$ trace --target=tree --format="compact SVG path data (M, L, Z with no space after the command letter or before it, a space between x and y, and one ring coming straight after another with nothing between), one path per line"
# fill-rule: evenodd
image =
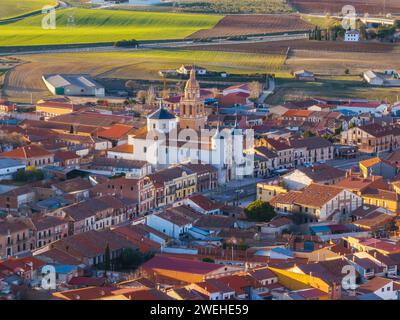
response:
M110 250L108 242L105 249L104 270L106 272L111 270L111 257Z
M268 203L261 200L257 200L249 204L245 209L245 213L248 219L252 221L262 222L267 221L269 221L276 216L276 214L274 208Z
M123 250L119 259L119 264L122 269L134 269L140 265L143 262L144 258L142 254L138 251L131 248L127 248Z
M210 263L214 263L215 261L212 259L208 257L204 258L201 260L204 262Z

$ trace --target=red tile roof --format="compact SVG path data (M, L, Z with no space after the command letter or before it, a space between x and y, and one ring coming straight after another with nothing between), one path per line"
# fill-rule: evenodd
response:
M10 151L1 153L0 157L14 158L21 159L26 159L42 157L47 157L53 155L52 153L41 147L36 145L28 145L30 146L26 146L20 147Z
M157 255L141 266L145 269L162 269L181 272L191 273L195 274L206 275L219 269L223 268L224 266L217 264L191 260L169 257L161 255Z
M102 138L114 140L117 140L122 138L128 134L129 132L133 130L133 126L121 124L116 124L111 127L102 131L98 132L98 136Z

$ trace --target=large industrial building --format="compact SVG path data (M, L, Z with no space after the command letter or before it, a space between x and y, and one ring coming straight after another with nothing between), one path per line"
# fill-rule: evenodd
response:
M73 96L88 96L105 97L105 88L100 84L93 79L90 75L82 74L51 74L47 75L43 75L42 78L47 87L54 95Z

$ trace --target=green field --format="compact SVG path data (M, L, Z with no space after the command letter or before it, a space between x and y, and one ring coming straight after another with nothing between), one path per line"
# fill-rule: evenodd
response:
M146 40L182 39L199 30L212 28L223 16L218 15L184 14L111 10L103 10L70 8L57 11L56 29L42 29L42 22L43 16L30 17L11 24L0 26L0 46L19 46L42 45L96 43L113 42L117 40L129 39Z
M7 19L31 13L32 12L40 11L44 6L49 5L54 6L58 3L54 0L0 0L0 19Z

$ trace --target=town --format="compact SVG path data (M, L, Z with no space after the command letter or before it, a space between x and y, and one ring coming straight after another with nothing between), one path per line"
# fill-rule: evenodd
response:
M226 9L199 5L193 7L200 26L181 39L180 26L164 39L108 38L98 42L88 30L82 33L82 41L72 42L83 17L93 9L100 20L104 14L124 19L124 15L170 15L191 18L186 5L168 7L171 11L153 13L160 4L143 1L92 1L90 10L71 1L56 1L56 8L0 17L0 296L0 300L236 300L400 300L400 29L400 4L354 6L358 13L348 17L350 25L341 27L341 0L333 6L297 1L282 1L282 11L258 16L258 11L216 16ZM66 36L39 35L41 43L26 34L4 46L1 37L7 38L7 28L49 14L68 14L68 26L53 30ZM184 314L184 308L156 306L154 312ZM207 25L208 14L216 23ZM140 6L155 7L148 11Z

